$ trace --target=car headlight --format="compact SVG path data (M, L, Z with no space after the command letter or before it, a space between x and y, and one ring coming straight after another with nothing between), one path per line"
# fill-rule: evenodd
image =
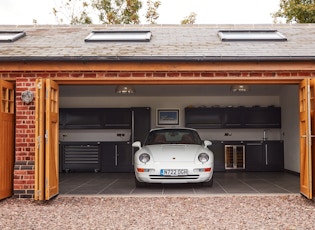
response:
M206 163L209 159L209 155L205 153L200 153L198 156L198 160L202 163Z
M143 154L140 154L139 158L140 162L144 163L148 163L146 162L150 161L150 155L146 153L141 153Z

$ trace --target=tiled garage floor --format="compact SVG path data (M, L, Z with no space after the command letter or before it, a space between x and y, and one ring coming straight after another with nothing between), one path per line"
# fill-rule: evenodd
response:
M299 176L287 173L260 173L229 172L225 173L215 173L213 187L205 187L195 184L176 184L166 185L156 184L143 188L136 188L134 182L134 174L130 173L64 173L60 174L60 195L100 195L104 194L109 195L139 195L143 194L147 195L151 194L156 195L181 194L179 195L192 194L198 194L202 195L209 194L246 194L269 193L299 193Z

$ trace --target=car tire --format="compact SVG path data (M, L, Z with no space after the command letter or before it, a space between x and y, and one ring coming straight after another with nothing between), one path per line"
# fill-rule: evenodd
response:
M146 184L147 183L143 182L138 181L136 177L135 178L135 186L138 188L142 188L146 186Z
M207 182L203 182L203 186L208 187L212 187L213 185L213 175L212 178L208 181Z

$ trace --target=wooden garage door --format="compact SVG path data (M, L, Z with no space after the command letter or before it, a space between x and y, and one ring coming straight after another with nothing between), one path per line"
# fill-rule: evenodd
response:
M14 156L14 84L1 80L0 81L0 88L1 92L0 97L1 104L0 111L0 200L11 196L13 192L13 178Z
M312 180L314 178L313 174L314 174L313 166L315 166L314 162L315 144L315 132L314 111L314 107L315 99L314 101L315 91L315 79L306 79L301 82L300 87L300 191L306 198L313 199L314 187Z
M59 92L58 85L50 79L38 79L36 83L36 136L37 138L35 156L35 191L34 200L48 200L59 194L59 174L58 170L59 152L58 142L59 128Z

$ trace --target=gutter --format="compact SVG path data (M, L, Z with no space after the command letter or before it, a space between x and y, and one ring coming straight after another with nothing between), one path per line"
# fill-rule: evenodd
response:
M71 56L73 57L65 56L33 56L29 57L19 56L0 57L0 62L38 62L42 61L47 62L57 61L66 62L177 62L181 61L186 62L265 62L276 61L274 62L288 61L292 62L296 61L300 62L307 61L315 61L315 56Z

